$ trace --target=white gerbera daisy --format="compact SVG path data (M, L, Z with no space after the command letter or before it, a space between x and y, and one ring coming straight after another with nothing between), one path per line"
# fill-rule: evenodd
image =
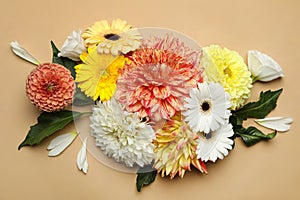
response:
M198 83L198 88L193 88L190 92L190 97L185 99L186 103L184 106L187 110L182 113L186 117L185 119L191 128L195 132L201 132L208 133L216 130L221 126L225 124L229 117L230 117L231 113L229 109L231 106L229 93L225 92L223 87L218 83Z
M155 138L155 133L151 126L144 122L142 122L136 113L130 113L122 110L121 106L113 97L111 100L102 103L100 102L93 107L93 113L90 118L91 122L91 133L96 139L96 145L100 147L104 154L114 159L118 162L124 163L127 167L132 167L135 163L140 166L143 166L151 163L154 158L154 146L151 141Z
M121 52L121 53L125 54L131 51L133 51L137 49L141 45L142 37L137 29L131 29L119 34L108 34L104 36L107 39L102 42L98 44L98 52L101 53L110 53L116 56L117 55Z
M205 134L201 134L201 135L197 141L198 141L197 149L196 151L198 160L199 158L203 161L206 162L209 160L215 162L218 158L221 159L228 155L228 150L232 150L233 140L232 140L228 138L234 135L234 134L231 123L227 123L219 128L218 130L210 132L211 133Z

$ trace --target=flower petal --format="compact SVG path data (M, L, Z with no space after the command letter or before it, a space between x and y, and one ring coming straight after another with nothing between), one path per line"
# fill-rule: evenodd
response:
M61 135L53 139L50 143L47 148L48 150L52 150L48 153L48 156L56 156L60 154L62 152L73 142L77 135L76 131L71 133L69 133Z
M21 58L33 64L38 65L40 64L40 62L30 54L27 50L20 46L18 42L16 41L14 41L10 43L11 48L14 53Z
M271 118L258 119L254 121L258 123L258 124L270 129L276 130L282 132L288 131L290 129L290 125L289 124L293 122L293 120L292 118L284 117L269 117Z
M88 169L88 165L86 153L87 138L87 136L83 142L82 146L77 156L77 165L78 169L83 171L86 175Z

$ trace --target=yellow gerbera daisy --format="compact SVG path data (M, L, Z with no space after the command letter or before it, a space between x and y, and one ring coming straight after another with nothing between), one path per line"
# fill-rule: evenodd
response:
M92 97L94 101L100 96L101 101L105 101L111 98L115 92L116 88L116 81L119 75L120 71L123 67L125 63L125 59L124 56L119 56L117 57L110 54L98 54L97 47L88 49L88 53L83 53L80 57L83 63L75 66L76 73L76 77L75 82L77 82L79 87L87 96Z
M106 20L99 21L89 28L81 35L84 40L86 46L92 48L98 45L98 53L105 53L110 54L117 55L121 53L125 54L138 48L141 44L142 37L137 29L131 29L131 26L127 22L120 19L117 19L112 22L111 26Z
M82 37L85 41L86 46L90 48L95 46L109 38L113 39L113 37L117 38L119 34L120 34L130 29L131 27L126 21L119 19L115 19L117 20L113 20L111 25L109 24L107 20L103 20L95 22L93 25L83 32Z
M204 77L207 81L220 83L224 87L225 91L230 94L232 106L231 109L236 109L243 105L245 101L250 95L250 88L252 87L252 83L251 74L246 65L242 57L235 51L230 50L226 48L223 48L217 45L210 45L212 46L205 47L203 51L203 55L201 61L204 68Z

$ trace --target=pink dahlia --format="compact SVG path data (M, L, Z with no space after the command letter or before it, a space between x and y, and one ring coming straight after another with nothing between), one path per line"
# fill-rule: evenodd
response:
M50 63L45 63L40 65L32 71L29 75L27 79L26 86L26 92L28 97L34 105L44 111L51 112L60 110L71 104L75 90L75 85L73 77L71 75L70 71L63 66L58 64Z
M196 51L187 46L185 43L178 38L174 37L172 37L172 34L166 34L163 38L161 37L153 36L143 42L143 46L147 48L152 48L162 50L167 50L171 52L184 58L191 64L198 67L199 63L199 59L201 56L201 50L199 46L199 51Z
M181 111L183 108L183 99L188 96L190 89L196 86L197 82L202 80L200 71L199 71L192 65L186 62L184 58L180 56L164 50L159 50L143 48L134 52L129 58L130 61L125 65L123 74L118 78L116 97L126 108L129 112L138 112L140 117L149 117L153 121L158 121L162 119L169 119L174 115L176 111Z

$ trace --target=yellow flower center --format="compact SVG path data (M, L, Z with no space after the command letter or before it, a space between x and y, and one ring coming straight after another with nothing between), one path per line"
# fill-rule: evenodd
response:
M227 67L223 70L224 74L225 74L230 77L232 77L232 72L230 68L228 67Z

